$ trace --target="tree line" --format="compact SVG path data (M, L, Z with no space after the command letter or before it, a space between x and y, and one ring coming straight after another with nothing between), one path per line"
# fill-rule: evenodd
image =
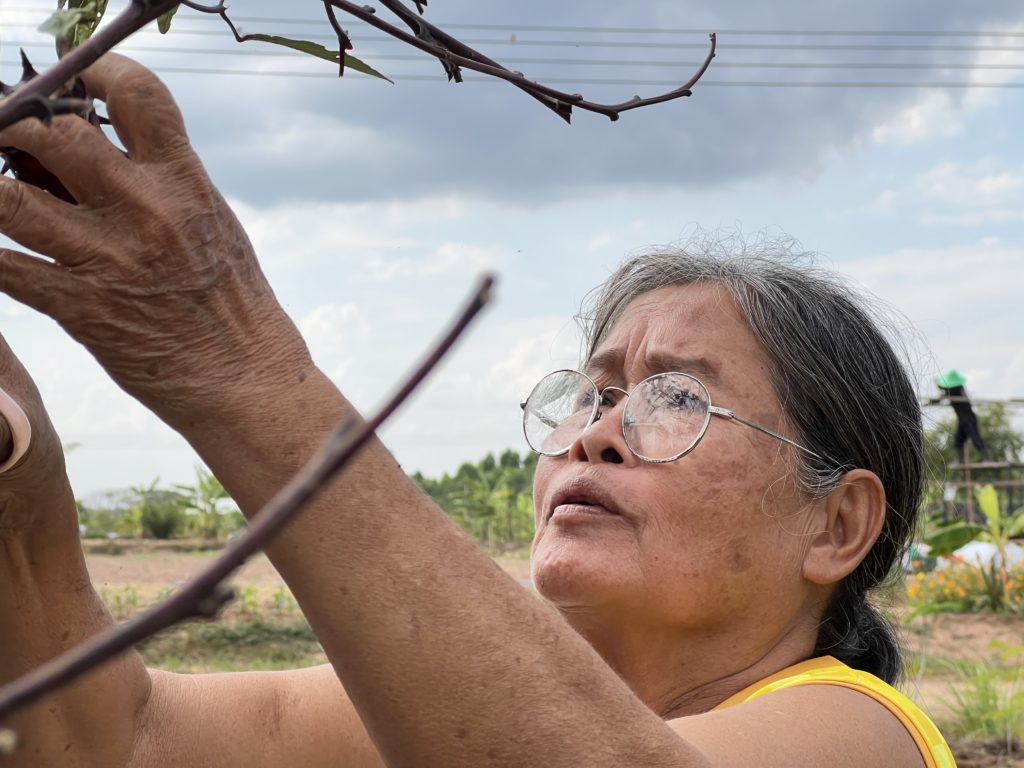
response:
M244 518L217 479L205 467L199 467L194 483L160 487L158 481L108 493L78 505L84 536L95 537L115 536L162 539L193 537L215 542L245 527ZM464 462L454 473L431 479L418 471L410 477L477 542L494 549L529 543L533 534L532 482L538 456L529 450L522 455L510 448L496 455L490 452L477 462ZM943 483L958 479L948 466L960 461L952 447L956 419L950 414L932 423L926 432L925 449L929 487L925 502L925 517L958 517L965 498L962 491L953 504L943 500ZM978 407L979 426L995 461L1020 463L1024 454L1024 432L1014 427L1008 411L997 403ZM1015 508L1023 503L1021 489L998 489L1002 505ZM998 470L978 470L972 477L978 484L1008 476Z
M150 538L154 539L199 538L209 542L217 542L246 527L244 518L219 481L204 467L197 467L195 483L162 487L157 479L148 484L108 492L78 502L80 528L83 536L90 538ZM411 477L443 510L476 540L486 546L499 548L529 542L533 532L532 480L537 457L531 451L522 456L510 448L497 456L490 452L476 463L466 462L452 475L446 473L436 480L417 472Z

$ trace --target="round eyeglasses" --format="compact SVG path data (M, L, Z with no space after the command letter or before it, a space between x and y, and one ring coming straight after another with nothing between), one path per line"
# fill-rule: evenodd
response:
M630 392L618 387L599 388L591 378L582 372L566 369L555 371L542 378L522 403L524 436L533 450L545 456L558 456L566 453L570 447L601 415L601 408L615 406L609 393L616 393L624 402L621 415L622 429L627 447L639 458L647 462L662 463L677 460L693 450L706 433L712 414L738 422L770 436L817 458L821 457L798 443L763 426L738 416L728 409L712 405L707 387L693 375L677 372L658 373L640 382Z

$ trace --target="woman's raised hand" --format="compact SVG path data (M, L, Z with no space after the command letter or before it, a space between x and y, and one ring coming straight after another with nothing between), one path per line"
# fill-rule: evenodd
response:
M104 101L125 153L94 126L75 116L59 117L49 127L36 120L25 120L0 132L0 146L13 147L36 156L79 201L75 206L25 183L0 177L0 232L48 259L0 248L0 290L55 319L70 335L87 347L119 385L179 430L242 401L283 395L311 364L303 340L277 302L260 269L245 231L209 179L189 143L182 118L168 90L150 71L130 60L110 53L81 75L91 96Z

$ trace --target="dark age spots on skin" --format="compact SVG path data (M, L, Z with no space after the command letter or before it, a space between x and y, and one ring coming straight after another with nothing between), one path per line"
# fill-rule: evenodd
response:
M745 550L743 543L739 542L734 542L730 544L728 552L728 561L734 573L741 573L749 570L752 566L752 560Z
M146 366L146 374L151 377L156 378L159 373L159 366L157 362L153 361Z
M456 731L455 735L459 739L466 739L468 732L465 727L459 727Z

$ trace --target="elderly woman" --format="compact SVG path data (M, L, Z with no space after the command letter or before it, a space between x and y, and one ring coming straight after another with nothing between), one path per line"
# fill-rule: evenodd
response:
M582 369L545 376L523 404L527 438L542 455L536 474L533 576L540 600L502 573L410 482L381 444L374 444L268 549L323 644L331 666L290 672L181 676L145 669L137 655L126 656L17 717L25 745L10 765L245 766L953 766L949 751L927 717L887 685L899 676L900 658L892 630L867 597L894 566L913 525L921 483L921 426L915 394L889 345L849 293L826 276L773 262L668 252L635 258L609 279L587 319L589 345ZM84 121L25 122L0 133L0 143L36 154L80 202L76 207L11 179L0 180L0 229L48 259L0 251L0 290L51 316L90 350L116 381L187 438L250 515L313 453L325 431L352 408L318 369L263 277L244 233L190 150L180 115L167 92L148 71L110 55L84 75L89 91L105 101L127 156ZM54 437L32 388L5 349L3 384L36 429L24 457L0 479L3 494L0 680L8 680L112 622L91 590L74 535L74 509Z

